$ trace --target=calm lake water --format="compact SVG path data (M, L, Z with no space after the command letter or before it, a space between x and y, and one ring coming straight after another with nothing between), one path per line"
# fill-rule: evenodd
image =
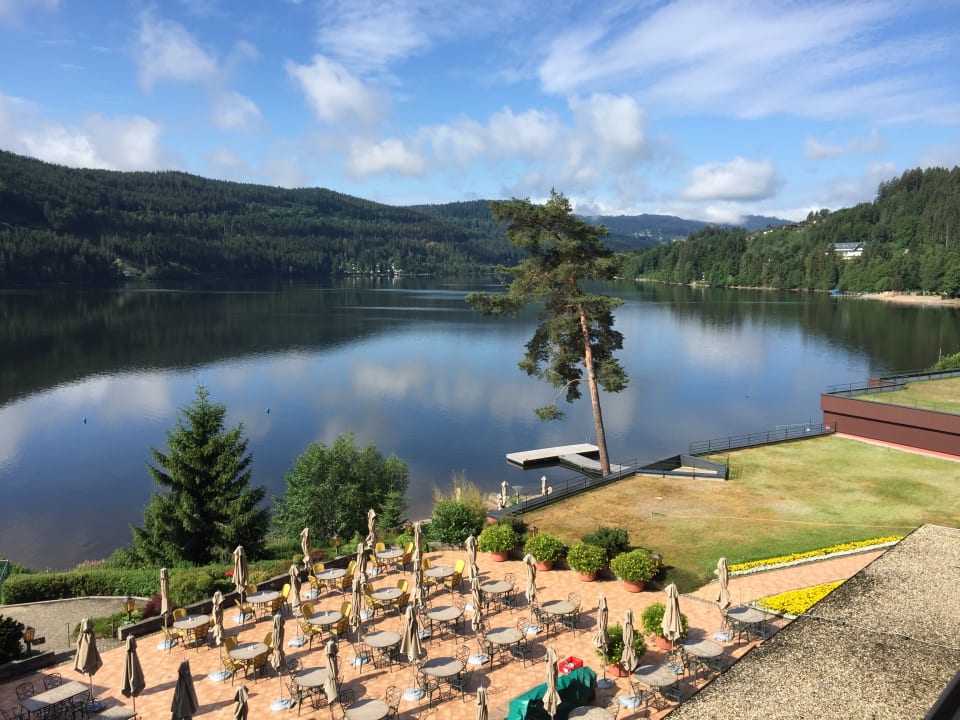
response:
M147 471L151 446L166 448L166 434L201 382L228 408L228 424L243 423L253 454L253 482L282 494L285 472L311 441L329 442L350 430L362 446L373 442L383 454L395 453L410 466L410 517L429 515L434 487L448 488L452 474L461 471L484 490L496 491L502 481L538 488L541 471L524 473L504 461L508 452L594 440L588 399L567 407L567 420L542 424L531 408L549 403L555 391L516 368L536 320L534 313L515 319L485 319L464 304L464 294L483 285L408 278L393 281L364 279L314 284L102 289L67 288L0 291L0 555L37 568L66 568L83 560L105 557L128 540L154 487ZM620 357L631 377L628 389L602 399L611 460L654 460L685 451L689 442L820 420L819 395L827 386L860 381L873 375L919 369L960 348L960 312L815 295L703 289L624 283L609 288L627 301L615 316L626 341ZM569 470L547 469L548 479L558 482L574 474Z

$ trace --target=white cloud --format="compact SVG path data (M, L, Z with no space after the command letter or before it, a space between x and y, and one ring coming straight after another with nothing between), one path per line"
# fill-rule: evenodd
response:
M868 138L853 138L844 143L830 143L818 140L812 137L806 137L804 145L804 156L810 159L822 159L833 158L856 154L872 154L887 146L874 128Z
M207 155L205 159L212 177L225 180L246 181L250 178L252 171L248 163L229 149L221 147L214 150Z
M59 9L59 0L0 0L0 24L7 23L18 23L30 11L34 9L46 11L53 11Z
M257 129L261 120L261 114L257 105L250 99L236 92L225 92L217 95L212 105L210 117L213 124L222 129L229 130L252 131Z
M778 184L775 166L771 161L750 161L739 156L726 163L713 162L697 166L693 170L690 184L681 192L683 197L692 200L730 200L737 201L760 200L771 197L775 192Z
M960 150L956 147L930 147L919 156L914 164L916 167L927 168L936 167L951 168L960 165Z
M120 170L145 170L178 165L174 157L161 143L162 126L142 116L105 116L98 114L89 115L76 125L66 125L49 120L42 116L40 108L19 99L0 95L0 133L6 149L50 162L71 166Z
M360 121L365 124L373 122L379 115L381 102L375 93L364 86L362 82L342 65L320 55L314 55L313 65L299 65L291 61L285 62L285 69L289 77L297 82L314 112L320 121L332 124Z
M138 69L138 78L142 89L149 91L159 82L166 81L191 83L195 82L206 83L216 79L220 72L213 56L203 49L190 32L179 23L161 18L149 12L143 12L140 17L140 27L134 51L134 59Z
M849 207L862 202L868 202L875 199L878 186L883 181L888 180L899 174L895 163L889 162L875 162L867 165L860 177L841 177L828 184L827 196L818 206L833 209Z
M351 144L346 163L346 169L355 178L385 172L390 172L412 176L417 176L423 173L425 166L424 158L398 139L391 138L378 142L370 142L360 139L356 140Z

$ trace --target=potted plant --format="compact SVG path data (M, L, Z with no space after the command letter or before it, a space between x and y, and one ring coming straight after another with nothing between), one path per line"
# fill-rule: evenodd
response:
M607 566L607 558L605 548L587 543L581 543L571 548L567 554L567 563L574 570L578 572L581 580L587 582L591 582L596 579L596 575Z
M597 655L607 664L610 674L616 677L622 677L628 674L621 665L620 660L624 649L623 630L621 623L615 623L607 627L608 649L605 653L596 648ZM638 659L646 652L646 642L641 634L635 632L633 646Z
M501 562L507 560L509 554L519 543L519 536L511 524L501 523L486 526L479 535L477 543L478 550L482 552L490 552L492 561Z
M657 602L650 605L642 612L642 625L646 633L653 636L655 644L661 649L665 650L669 650L672 646L671 642L666 639L663 632L662 625L665 612L665 604ZM682 629L681 638L686 638L688 629L688 617L682 612L680 616Z
M636 549L631 551L616 555L611 561L610 566L612 571L623 581L625 589L629 592L639 592L643 590L644 583L657 575L658 569L649 552L642 549Z
M524 552L532 555L536 561L537 570L550 570L554 562L562 558L566 550L566 545L556 537L547 533L539 533L525 542Z

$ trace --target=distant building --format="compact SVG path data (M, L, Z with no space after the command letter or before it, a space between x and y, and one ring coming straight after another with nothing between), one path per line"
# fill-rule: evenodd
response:
M846 242L844 243L833 243L833 249L834 253L844 259L848 259L857 258L861 256L866 242Z

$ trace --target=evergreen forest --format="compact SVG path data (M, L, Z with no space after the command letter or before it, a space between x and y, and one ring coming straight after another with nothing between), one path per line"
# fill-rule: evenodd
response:
M874 201L831 212L827 210L810 213L804 222L750 233L741 228L706 228L690 235L687 239L655 247L626 261L623 275L680 283L703 282L714 286L833 290L852 292L919 291L953 297L960 295L960 167L910 170L880 185ZM863 243L860 257L843 258L833 250L836 243Z

